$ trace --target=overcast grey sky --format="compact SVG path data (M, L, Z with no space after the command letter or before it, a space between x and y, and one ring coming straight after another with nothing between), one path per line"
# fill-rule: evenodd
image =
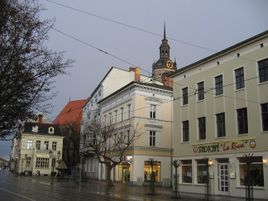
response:
M167 35L171 49L171 57L176 58L178 67L182 67L239 42L264 31L268 29L268 1L263 0L147 0L75 0L38 0L46 10L42 12L42 17L49 18L55 18L55 28L88 44L86 45L62 34L54 30L50 31L50 38L47 44L48 48L60 51L66 51L65 56L75 60L73 66L69 71L70 75L58 77L55 84L58 95L52 100L53 110L48 116L53 120L70 98L74 100L88 97L111 66L127 69L132 65L128 63L141 67L143 74L150 75L152 63L159 58L159 47L162 39L164 22L166 22ZM89 46L91 45L127 61L122 62ZM7 156L7 144L0 143L0 156ZM65 5L60 7L57 3ZM80 12L73 9L81 10ZM74 9L67 8L68 6Z

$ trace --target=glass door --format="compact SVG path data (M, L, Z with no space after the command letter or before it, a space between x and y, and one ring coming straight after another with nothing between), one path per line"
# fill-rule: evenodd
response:
M229 176L228 163L219 163L218 166L218 189L219 193L224 194L228 193L229 189Z

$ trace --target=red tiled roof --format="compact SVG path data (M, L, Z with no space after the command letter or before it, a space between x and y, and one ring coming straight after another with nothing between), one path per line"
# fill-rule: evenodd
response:
M86 101L86 99L81 99L83 100L77 100L71 101L66 104L63 109L56 118L53 122L53 124L59 124L61 125L71 123L76 123L78 127L78 131L79 129L82 116L82 108L84 105Z

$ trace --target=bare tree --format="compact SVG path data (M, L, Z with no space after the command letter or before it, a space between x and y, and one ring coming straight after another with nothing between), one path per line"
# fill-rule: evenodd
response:
M97 157L100 163L105 164L107 172L106 175L106 180L108 184L112 185L111 174L112 169L122 162L126 156L127 152L133 145L134 140L139 137L137 130L137 128L128 127L119 123L115 124L106 125L99 122L94 122L88 126L88 128L84 134L86 139L83 146L90 149Z
M79 129L77 129L78 125L74 123L69 123L61 125L60 124L61 133L65 136L63 142L63 159L69 168L74 168L79 162L79 152L80 140L80 136Z
M53 25L53 21L49 20L41 20L39 16L41 9L35 0L1 0L0 3L0 112L0 140L6 139L12 132L15 133L19 120L23 121L27 117L33 115L37 108L42 111L46 111L48 105L47 101L54 95L50 92L53 87L53 81L56 76L66 73L66 68L71 66L72 60L63 60L63 53L54 52L45 47L44 43L48 38L48 33Z

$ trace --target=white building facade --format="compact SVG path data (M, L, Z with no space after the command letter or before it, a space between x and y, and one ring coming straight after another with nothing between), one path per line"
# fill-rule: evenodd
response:
M108 122L120 125L121 129L117 131L124 135L134 134L138 137L126 153L124 161L113 169L112 174L113 181L131 182L135 184L140 185L150 181L152 171L155 175L155 181L166 185L170 185L171 169L171 140L172 114L170 113L172 106L172 88L155 84L136 82L132 82L125 86L99 102L102 122ZM105 167L99 166L103 171L101 177L105 179ZM153 159L153 164L149 162Z
M98 118L100 118L100 109L97 103L104 98L111 94L117 90L133 81L138 80L145 82L149 82L150 78L146 76L140 75L140 70L137 66L136 68L130 66L129 70L126 70L115 67L111 67L110 69L95 89L91 94L83 108L83 112L82 116L80 140L81 141L80 146L80 151L82 167L84 173L86 177L93 178L99 178L101 174L99 167L99 163L97 159L94 154L91 150L84 146L84 142L87 140L84 134L89 124L94 121Z
M197 193L203 194L206 190L206 179L209 175L209 193L212 195L223 195L233 197L245 197L245 188L248 177L253 185L254 198L268 199L268 148L267 144L268 140L268 31L266 31L215 54L190 65L180 69L173 75L174 87L174 104L173 111L174 117L173 138L174 158L180 161L179 174L180 191L184 192ZM250 165L248 166L245 156L250 156ZM209 172L207 172L207 166L209 163Z

